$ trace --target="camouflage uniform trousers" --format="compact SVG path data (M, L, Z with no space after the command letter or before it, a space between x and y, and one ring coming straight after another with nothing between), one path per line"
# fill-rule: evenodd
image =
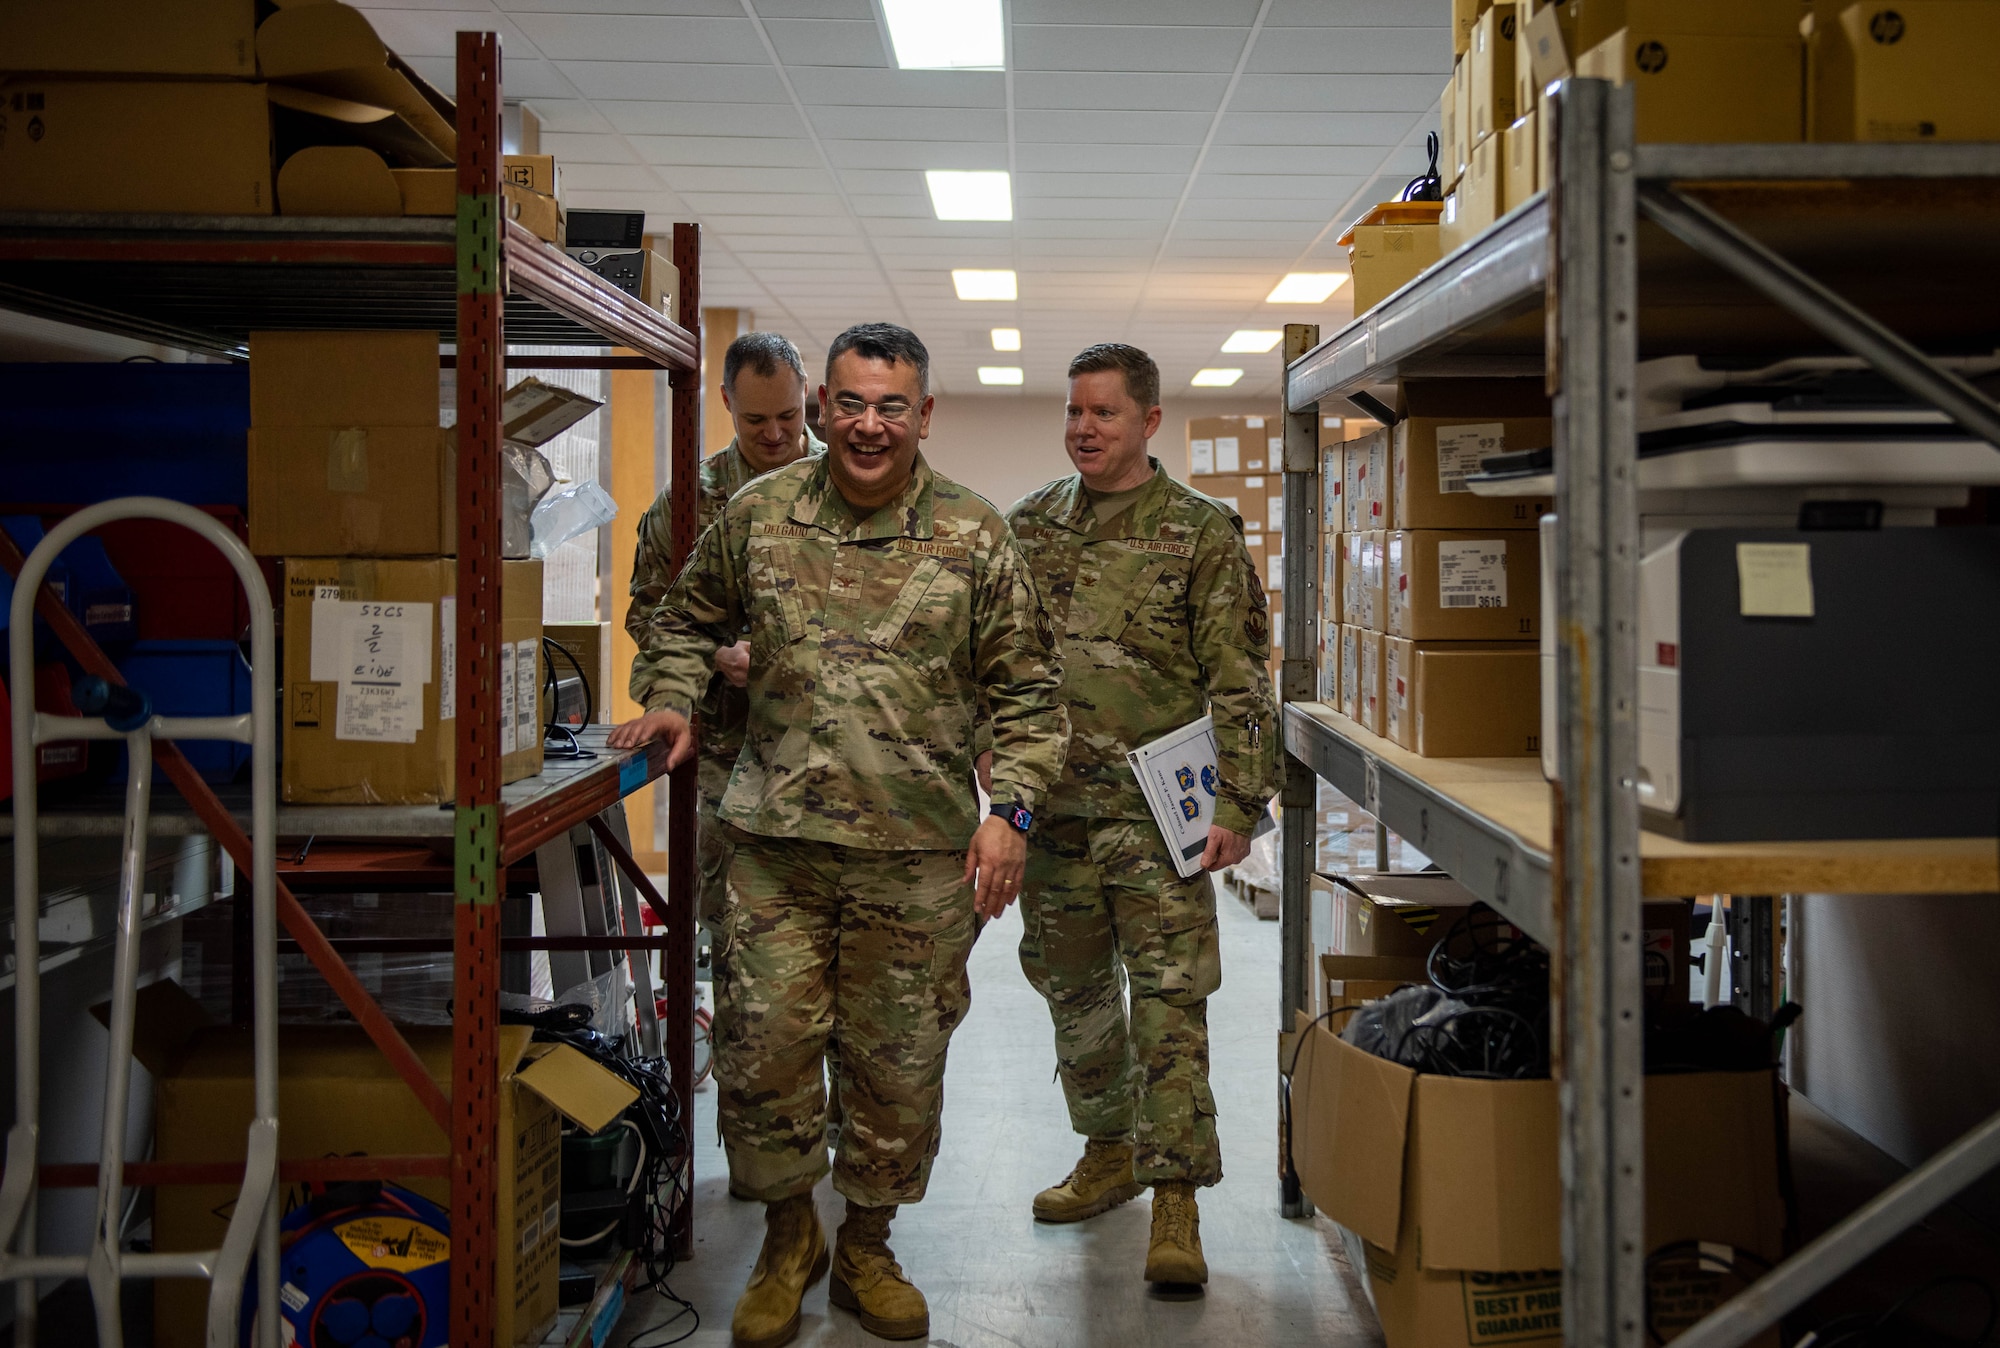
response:
M768 1202L808 1191L828 1170L825 1078L821 1066L830 1035L839 1036L838 1093L844 1116L831 1164L836 1191L868 1207L908 1204L922 1199L938 1147L947 1045L971 1003L966 964L976 933L971 888L963 883L963 852L874 850L793 838L769 838L726 825L734 846L728 904L721 921L716 977L727 984L715 1029L720 1122L732 1176L745 1195Z
M1207 874L1180 879L1156 826L1149 820L1058 817L1038 820L1031 833L1021 903L1024 930L1019 955L1028 980L1048 1002L1054 1024L1059 1070L1074 1131L1095 1140L1130 1139L1135 1146L1135 1176L1141 1183L1183 1179L1205 1187L1222 1179L1209 1065L1206 999L1221 983L1214 889ZM1121 963L1130 994L1129 1011L1119 975Z

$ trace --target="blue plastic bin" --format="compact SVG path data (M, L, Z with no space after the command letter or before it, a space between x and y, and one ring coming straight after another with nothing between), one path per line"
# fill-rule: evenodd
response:
M248 365L133 363L0 363L0 461L9 502L40 505L82 505L126 495L154 495L198 505L232 504L247 509L246 435L250 424Z
M251 679L249 667L235 642L207 640L159 640L138 642L116 663L128 683L150 694L157 714L167 716L216 716L248 713L251 703ZM230 741L186 741L180 748L205 781L215 784L229 783L249 763L250 746ZM127 767L122 755L111 780L122 783L126 778ZM156 780L163 780L156 768Z

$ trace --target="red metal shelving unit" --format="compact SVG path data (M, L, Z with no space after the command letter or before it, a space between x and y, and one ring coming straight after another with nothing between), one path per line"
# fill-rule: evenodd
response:
M450 1175L453 1273L451 1341L464 1348L493 1342L497 1058L501 895L523 884L536 846L595 816L666 769L660 751L605 757L595 768L502 801L496 704L500 560L500 416L509 345L603 345L604 355L549 359L566 368L656 368L671 372L671 480L693 482L700 457L699 227L676 224L672 244L679 280L677 323L633 299L501 215L501 96L499 36L462 32L457 45L458 216L456 221L0 214L0 307L208 353L243 358L253 329L427 328L456 343L459 444L458 769L451 866L400 827L371 842L346 829L297 866L280 865L280 912L291 943L303 950L446 1131L451 1154L285 1163L285 1180ZM322 890L347 883L454 890L454 1046L450 1090L443 1093L343 961L338 944L322 935L286 886ZM669 1059L685 1120L692 1116L694 949L693 906L693 764L671 776L665 936L536 939L537 949L580 940L663 951L666 1004L688 1009L669 1034ZM158 760L202 824L247 871L248 842L232 811L163 743ZM86 667L115 679L116 671L48 592L38 609ZM217 1166L127 1165L128 1183L216 1183ZM675 568L694 539L694 494L675 494ZM95 1183L94 1167L45 1167L45 1184ZM620 846L612 853L655 907L662 901ZM692 1252L692 1225L684 1208L676 1226L677 1253ZM0 535L0 561L17 571L20 557Z

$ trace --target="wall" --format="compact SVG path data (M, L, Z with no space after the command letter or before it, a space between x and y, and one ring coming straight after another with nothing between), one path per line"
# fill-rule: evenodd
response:
M1791 903L1791 995L1805 1010L1790 1050L1792 1085L1814 1104L1904 1164L1916 1165L2000 1108L2000 982L1992 971L2000 942L2000 904L1990 895L1805 895ZM1992 1174L1971 1190L1961 1204L1989 1222L2000 1223L2000 1174Z
M1064 403L1054 397L1003 394L939 396L923 451L933 467L981 494L1002 510L1034 488L1073 471L1063 449ZM1153 453L1174 476L1186 477L1186 423L1191 417L1249 414L1277 415L1277 403L1251 398L1193 398L1169 396L1163 400L1162 426L1151 443Z

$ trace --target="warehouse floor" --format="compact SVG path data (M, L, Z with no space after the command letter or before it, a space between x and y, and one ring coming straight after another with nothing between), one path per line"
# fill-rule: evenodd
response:
M1076 1348L1080 1345L1238 1342L1266 1347L1380 1345L1375 1323L1334 1253L1326 1220L1283 1220L1277 1210L1274 1072L1279 924L1261 921L1227 894L1219 900L1226 980L1210 1005L1214 1085L1227 1179L1202 1195L1202 1234L1212 1277L1206 1299L1186 1304L1154 1300L1140 1276L1150 1227L1146 1198L1073 1227L1037 1225L1028 1214L1034 1192L1061 1179L1081 1151L1063 1109L1046 1009L1024 980L1015 955L1020 920L1012 911L982 937L972 957L973 1009L951 1046L942 1151L924 1204L900 1213L891 1238L900 1260L931 1303L932 1344L947 1348ZM675 1290L695 1303L703 1323L684 1343L695 1348L727 1345L731 1310L755 1259L762 1232L761 1207L728 1198L712 1088L697 1096L696 1256L671 1278ZM849 1314L829 1310L824 1282L807 1295L800 1345L879 1345ZM674 1340L688 1323L663 1324L677 1308L645 1296L632 1307L611 1342L619 1348L653 1348ZM830 1235L842 1202L823 1181L817 1198Z

